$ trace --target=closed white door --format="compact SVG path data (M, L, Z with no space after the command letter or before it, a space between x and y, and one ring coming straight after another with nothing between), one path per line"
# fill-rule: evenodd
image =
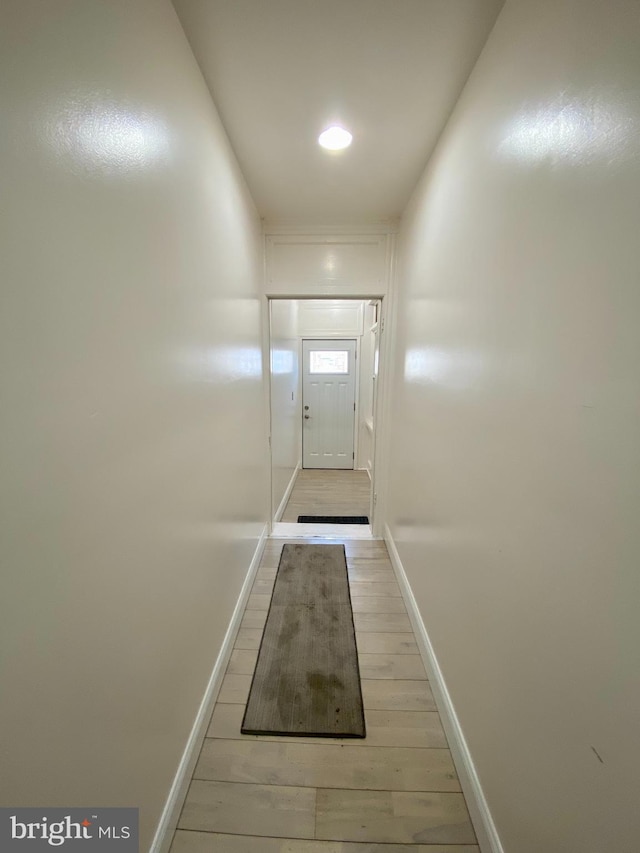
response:
M356 366L356 340L303 340L303 398L302 402L303 468L354 469L354 445Z

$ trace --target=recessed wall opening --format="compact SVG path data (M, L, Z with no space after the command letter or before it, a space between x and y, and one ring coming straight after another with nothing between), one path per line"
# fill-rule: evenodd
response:
M374 498L376 415L382 302L380 298L339 299L323 298L269 299L271 491L273 534L291 536L328 535L370 537L373 529L375 506Z

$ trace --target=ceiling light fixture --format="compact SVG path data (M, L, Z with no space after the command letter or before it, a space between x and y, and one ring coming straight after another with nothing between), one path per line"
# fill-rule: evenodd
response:
M342 127L333 125L321 133L318 139L319 145L329 150L340 150L348 147L352 141L352 134Z

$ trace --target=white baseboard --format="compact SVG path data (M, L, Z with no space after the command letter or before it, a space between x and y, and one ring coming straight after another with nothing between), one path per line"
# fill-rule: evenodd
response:
M294 487L297 476L301 468L301 463L298 462L282 499L273 519L274 522L278 523L281 519Z
M267 529L266 524L261 534L241 591L197 714L166 802L150 849L150 853L168 853L197 760L236 638L255 576L257 572L267 539Z
M448 741L479 844L482 853L505 853L500 840L487 803L468 747L431 642L420 614L389 527L385 524L384 536L396 576L401 589L414 630L421 655L427 671L433 693Z

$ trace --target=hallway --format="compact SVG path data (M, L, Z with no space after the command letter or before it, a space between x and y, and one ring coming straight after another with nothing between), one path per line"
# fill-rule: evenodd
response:
M3 0L0 26L0 806L55 810L126 807L139 816L139 853L638 853L640 811L640 4L638 0ZM284 742L236 735L279 552L283 540L321 536L348 541L370 736L363 744ZM377 541L366 524L332 530L273 520L321 510L325 490L307 469L292 483L319 430L305 373L355 421L331 451L335 462L352 464L360 492L330 510L370 515ZM0 849L14 852L7 812L0 816Z
M246 736L239 732L283 541L271 540L267 543L174 839L171 853L406 853L478 853L475 838L420 655L384 542L343 539L346 551L368 735L363 740Z
M282 523L296 523L299 515L356 516L369 516L371 481L366 471L350 470L345 471L322 469L299 469L295 483L281 519Z

